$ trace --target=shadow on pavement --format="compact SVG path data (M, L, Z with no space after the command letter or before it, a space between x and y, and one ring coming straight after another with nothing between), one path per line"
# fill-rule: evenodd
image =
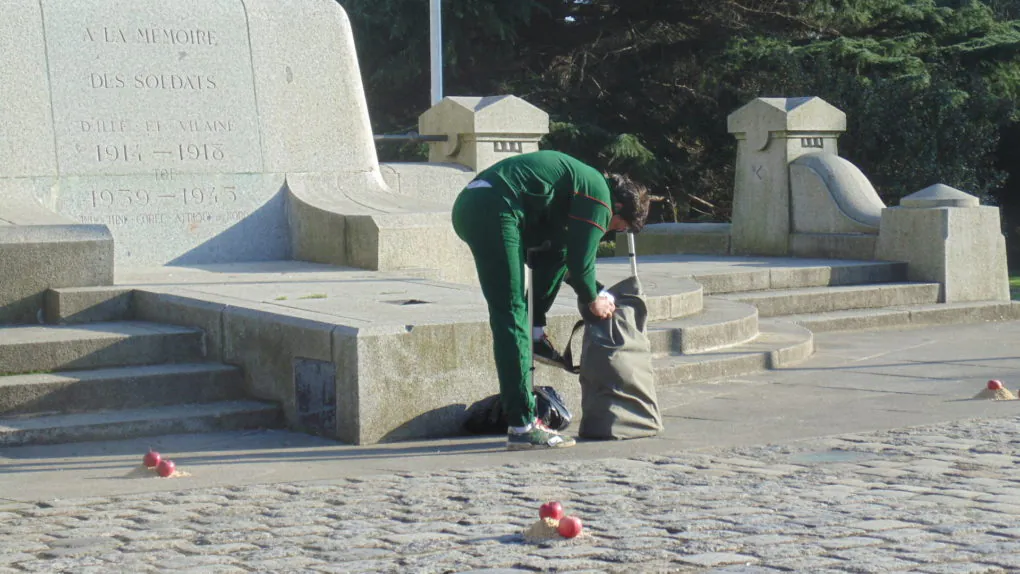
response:
M180 464L203 465L238 463L316 462L396 459L503 452L505 445L503 437L465 437L456 440L442 439L409 443L388 443L361 447L342 444L326 439L286 431L267 430L238 433L221 433L198 435L174 435L118 441L68 444L0 449L0 473L36 472L73 469L83 467L91 469L125 468L124 457L141 457L151 448L171 457Z

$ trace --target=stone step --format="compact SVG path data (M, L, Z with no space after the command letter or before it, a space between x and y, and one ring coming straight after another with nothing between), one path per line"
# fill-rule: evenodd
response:
M672 272L641 273L640 278L648 310L649 322L664 321L695 315L701 312L703 307L703 289L701 285L689 277L678 276L674 268ZM611 264L600 264L598 280L608 287L631 277L629 262L627 265ZM570 287L562 287L558 293L557 304L568 307L570 318L577 318L577 296Z
M750 342L723 349L689 354L662 356L653 360L657 385L666 386L693 380L702 380L743 375L793 365L810 357L814 350L814 338L809 330L793 323L778 321L762 321L759 327L760 333Z
M905 282L868 285L836 286L734 293L719 296L727 299L751 304L757 307L760 317L770 317L817 313L856 309L872 309L906 305L936 304L938 300L940 286L936 283L919 283Z
M182 363L178 364L153 365L0 377L0 415L27 413L71 413L115 409L128 409L191 403L202 403L245 398L242 371L237 367L213 363Z
M0 447L7 447L121 439L168 434L188 434L229 430L263 428L274 428L280 425L280 411L277 405L253 401L220 402L74 414L6 416L0 418Z
M799 258L777 258L745 256L663 255L638 257L639 274L648 291L653 292L651 285L689 279L701 286L706 296L727 293L739 293L771 289L775 290L885 283L906 281L907 265L901 262L840 260ZM598 279L608 285L631 274L628 258L615 257L598 259Z
M906 265L898 262L863 261L850 261L836 262L829 260L796 259L797 265L789 266L779 265L775 266L750 263L745 269L731 267L717 272L696 272L692 277L704 287L705 295L714 295L726 293L737 293L767 289L780 290L843 286L881 284L906 281Z
M745 303L718 298L705 298L702 312L693 316L672 321L652 323L647 327L653 353L693 353L717 349L748 342L758 335L758 312L756 307Z
M826 313L804 314L784 316L783 319L805 326L813 332L822 332L859 330L947 324L958 324L1016 320L1020 319L1020 303L1007 301L995 302L952 303L906 306L898 306L876 309L835 311Z
M77 324L128 320L131 318L133 290L121 287L77 287L75 288L53 288L46 291L44 309L46 322L52 324Z
M196 329L145 322L110 322L73 326L13 326L0 328L0 375L47 372L65 370L200 361L205 355L203 332Z

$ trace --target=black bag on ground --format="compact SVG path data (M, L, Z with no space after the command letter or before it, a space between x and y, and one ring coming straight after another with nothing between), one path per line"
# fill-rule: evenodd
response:
M479 401L469 408L469 414L464 424L465 430L470 433L482 435L505 434L508 428L508 422L498 393ZM552 386L538 386L533 389L535 396L537 416L545 425L554 430L560 431L566 429L570 424L573 416L562 397Z
M564 361L568 369L579 374L582 393L582 415L579 432L580 437L595 439L631 439L657 435L663 428L655 388L655 379L651 358L650 342L646 333L648 310L640 282L635 275L607 289L615 298L616 312L610 320L597 320L584 305L580 310L584 319L576 324L564 351ZM582 341L580 366L574 365L571 348L572 339L583 326L584 332Z

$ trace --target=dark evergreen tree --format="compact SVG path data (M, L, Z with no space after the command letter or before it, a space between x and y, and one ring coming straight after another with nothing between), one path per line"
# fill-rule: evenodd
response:
M863 168L887 203L939 181L1019 211L1020 160L1017 156L1017 97L1020 80L1020 0L460 0L444 0L446 94L462 95L516 94L551 113L554 128L543 145L572 153L603 168L629 170L670 200L657 216L667 219L727 221L732 194L735 141L726 131L726 116L755 97L819 95L848 114L849 126L841 141L841 154ZM429 98L428 5L423 0L343 0L353 22L376 133L413 130ZM421 146L403 146L401 158L414 158Z

